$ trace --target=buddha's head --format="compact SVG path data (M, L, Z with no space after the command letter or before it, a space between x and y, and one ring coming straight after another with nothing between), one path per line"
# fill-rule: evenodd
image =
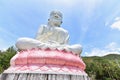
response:
M50 16L50 18L48 20L48 25L55 27L53 26L57 27L61 27L60 26L62 23L62 13L60 11L54 10L55 11L51 11Z

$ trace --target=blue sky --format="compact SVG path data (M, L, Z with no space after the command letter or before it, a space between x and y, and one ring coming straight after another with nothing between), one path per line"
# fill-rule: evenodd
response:
M48 21L50 11L55 10L57 9L63 13L63 22L62 27L67 30L68 30L70 37L70 44L81 44L83 47L83 51L81 55L84 56L101 56L112 53L120 54L120 0L0 0L0 50L3 50L15 44L16 40L21 37L25 37L34 38L40 25L43 24L47 24L47 19Z

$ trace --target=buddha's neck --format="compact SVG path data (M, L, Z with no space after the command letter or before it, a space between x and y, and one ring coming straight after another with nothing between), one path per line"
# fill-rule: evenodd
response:
M60 26L53 24L49 24L48 22L48 26L51 27L58 27Z

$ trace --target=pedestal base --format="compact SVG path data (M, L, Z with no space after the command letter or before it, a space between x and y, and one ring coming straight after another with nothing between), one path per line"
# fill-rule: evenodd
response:
M1 74L0 80L89 80L91 79L87 76L85 76L83 75L84 76L78 75L73 75L59 74L47 74L33 73L5 73Z

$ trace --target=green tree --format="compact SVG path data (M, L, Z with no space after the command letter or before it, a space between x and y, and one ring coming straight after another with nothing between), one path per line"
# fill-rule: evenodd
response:
M105 57L83 57L83 59L86 65L86 71L89 76L90 77L94 76L96 80L120 80L120 65L119 67L120 61L120 55L110 54L112 55L103 56ZM117 58L117 63L116 61Z
M16 53L16 51L13 46L9 48L5 51L0 53L0 74L2 72L10 66L10 60Z

